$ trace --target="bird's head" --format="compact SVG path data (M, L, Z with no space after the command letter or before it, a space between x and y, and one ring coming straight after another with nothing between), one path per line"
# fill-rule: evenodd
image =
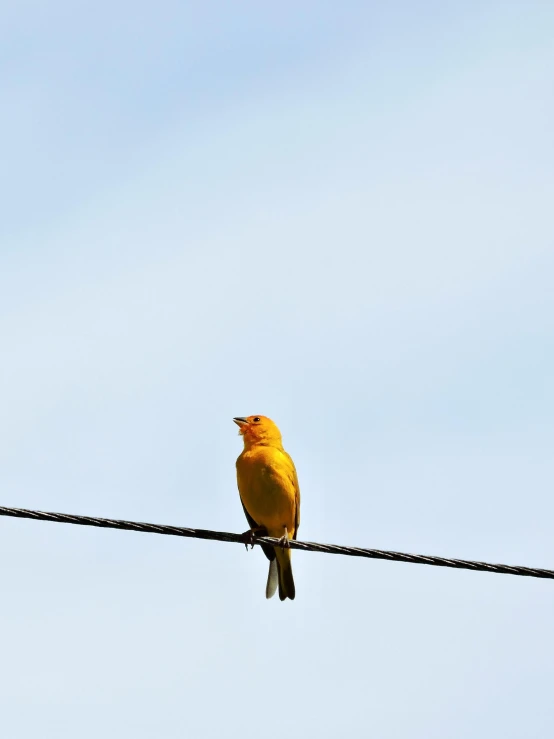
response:
M270 419L264 416L256 415L245 417L236 417L232 419L239 427L239 433L243 436L245 448L249 448L256 445L273 446L282 447L281 433L275 423Z

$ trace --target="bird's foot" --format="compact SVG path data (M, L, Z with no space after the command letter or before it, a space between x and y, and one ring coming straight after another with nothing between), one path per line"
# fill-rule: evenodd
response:
M279 545L284 548L290 548L290 541L289 541L287 528L285 526L285 532L283 536L278 540Z
M261 527L255 527L248 530L241 535L242 540L247 550L249 545L253 549L255 538L258 536L267 536L267 528L259 526Z

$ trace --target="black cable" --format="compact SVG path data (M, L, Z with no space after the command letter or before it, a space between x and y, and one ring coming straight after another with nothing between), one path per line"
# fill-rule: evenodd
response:
M543 569L447 558L435 556L428 556L391 551L297 541L292 539L289 543L291 549L402 562L469 570L550 579L554 579L554 571ZM109 519L5 507L0 507L0 516L5 516L105 528L136 531L142 532L245 544L244 535L231 533L166 525L160 525L114 519ZM280 546L280 540L269 537L254 537L254 544L266 544Z

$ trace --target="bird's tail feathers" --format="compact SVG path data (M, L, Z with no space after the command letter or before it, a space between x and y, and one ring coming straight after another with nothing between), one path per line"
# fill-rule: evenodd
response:
M279 575L277 561L276 559L272 559L269 564L269 569L267 582L266 589L266 598L268 599L272 598L276 591L279 584Z
M295 595L295 587L292 570L291 561L291 553L290 549L276 548L276 559L278 566L279 596L281 601L285 600L287 597L294 601Z

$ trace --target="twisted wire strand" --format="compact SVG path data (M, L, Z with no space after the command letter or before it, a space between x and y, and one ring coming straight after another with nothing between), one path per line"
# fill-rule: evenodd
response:
M456 559L434 556L428 556L392 551L290 540L289 544L291 549L401 562L493 573L550 579L554 579L554 570ZM232 533L167 525L159 525L148 523L32 510L18 508L0 507L0 516L11 517L112 529L136 531L140 532L245 544L244 535ZM279 539L259 536L254 539L253 544L267 544L277 546L282 546Z

